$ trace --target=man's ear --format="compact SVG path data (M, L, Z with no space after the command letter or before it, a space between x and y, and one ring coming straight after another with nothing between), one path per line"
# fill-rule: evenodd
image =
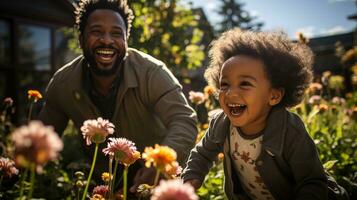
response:
M275 105L279 104L283 97L285 93L284 89L282 88L273 88L271 92L271 96L269 102L269 103L271 106L275 106Z
M79 45L81 49L83 49L83 45L84 39L82 34L80 32L78 39Z

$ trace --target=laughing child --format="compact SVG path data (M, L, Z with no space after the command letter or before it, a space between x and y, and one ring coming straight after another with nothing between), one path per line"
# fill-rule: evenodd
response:
M182 176L185 182L191 183L196 189L200 187L218 153L224 152L225 193L229 199L327 199L327 192L326 177L314 143L307 132L301 119L295 114L291 113L287 109L300 103L312 77L312 51L305 45L292 42L283 33L271 33L244 31L234 29L223 33L221 37L212 43L210 54L211 63L205 74L208 83L217 89L218 93L220 106L223 111L218 113L214 116L204 137L191 152L185 169Z

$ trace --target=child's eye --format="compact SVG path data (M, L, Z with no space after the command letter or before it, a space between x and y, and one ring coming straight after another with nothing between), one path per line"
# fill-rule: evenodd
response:
M253 86L250 82L246 81L242 81L240 84L241 87L245 88Z
M220 89L221 90L225 90L230 86L226 83L221 83L220 86L219 90Z

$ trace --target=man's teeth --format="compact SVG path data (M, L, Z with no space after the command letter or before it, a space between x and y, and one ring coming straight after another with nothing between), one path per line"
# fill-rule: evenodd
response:
M97 53L101 54L110 55L114 54L114 51L110 50L97 50Z

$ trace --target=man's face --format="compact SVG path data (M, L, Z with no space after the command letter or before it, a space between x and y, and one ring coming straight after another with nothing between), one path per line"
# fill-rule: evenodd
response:
M107 9L99 9L92 12L89 16L87 20L87 24L84 30L83 35L80 35L80 41L84 56L90 65L91 70L97 75L102 76L108 76L112 75L116 72L122 61L125 56L127 47L126 36L126 29L125 24L120 14L114 11Z

